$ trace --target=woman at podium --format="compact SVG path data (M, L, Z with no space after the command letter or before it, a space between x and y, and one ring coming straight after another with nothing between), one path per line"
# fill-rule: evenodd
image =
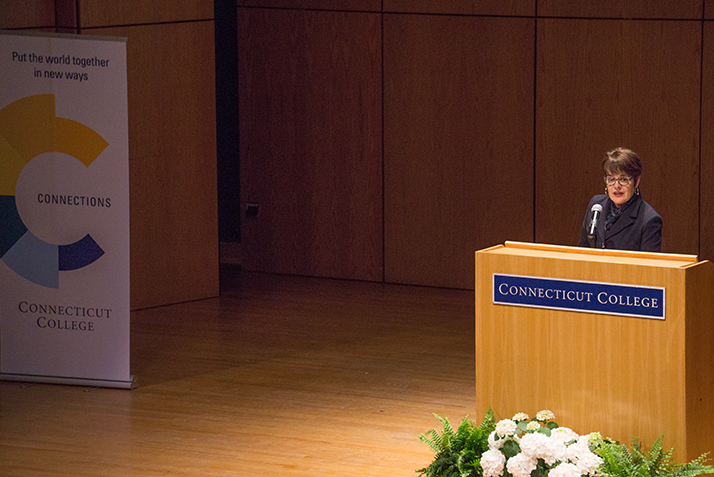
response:
M658 252L661 251L661 240L662 218L653 208L642 199L639 188L642 171L642 161L634 151L620 147L606 153L602 163L606 193L594 196L590 201L581 229L579 246L600 248Z

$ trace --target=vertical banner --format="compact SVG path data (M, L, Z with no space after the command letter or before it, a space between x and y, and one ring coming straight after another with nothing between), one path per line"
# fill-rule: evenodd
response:
M133 380L129 368L130 335L128 124L127 101L126 40L121 38L0 32L0 379L81 384L130 388Z

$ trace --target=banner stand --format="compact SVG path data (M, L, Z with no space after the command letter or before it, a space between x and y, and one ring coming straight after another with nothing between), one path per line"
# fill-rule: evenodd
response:
M138 388L138 376L130 375L131 381L125 381L101 380L94 379L74 378L47 376L26 375L14 374L0 374L0 381L26 382L31 383L75 385L89 387L101 387L125 389L132 390Z
M130 232L128 118L126 38L28 32L0 32L0 380L134 389L138 381L130 372Z

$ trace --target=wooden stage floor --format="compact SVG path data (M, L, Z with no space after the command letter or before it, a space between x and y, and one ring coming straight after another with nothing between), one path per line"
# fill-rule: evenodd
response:
M407 477L430 462L434 455L415 436L441 424L431 413L445 415L456 425L466 414L480 422L475 414L474 351L474 291L429 288L227 271L222 272L222 297L132 312L131 321L131 372L139 377L139 387L133 391L58 385L0 382L0 475L15 476L354 476Z

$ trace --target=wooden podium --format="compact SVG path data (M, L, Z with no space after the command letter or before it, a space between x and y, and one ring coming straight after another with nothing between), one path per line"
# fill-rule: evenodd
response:
M475 264L476 400L479 416L492 407L498 419L511 418L517 411L533 415L544 408L553 411L559 424L583 435L595 431L629 445L635 437L648 447L663 433L665 449L674 448L674 459L682 462L714 450L714 265L708 261L697 262L697 256L594 249L510 242L476 252ZM621 284L662 289L664 318L645 318L593 311L579 311L496 303L500 293L516 295L528 290L507 284L496 285L496 280L511 280L510 276L586 283ZM531 293L575 299L577 294L533 285ZM609 300L606 292L585 295L581 292L578 298L587 297L593 302Z

